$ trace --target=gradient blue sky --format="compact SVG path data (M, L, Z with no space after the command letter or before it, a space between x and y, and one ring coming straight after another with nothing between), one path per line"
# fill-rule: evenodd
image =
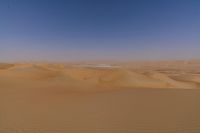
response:
M33 60L55 60L59 61L78 60L103 59L135 60L142 59L179 59L200 58L200 0L0 0L0 61Z

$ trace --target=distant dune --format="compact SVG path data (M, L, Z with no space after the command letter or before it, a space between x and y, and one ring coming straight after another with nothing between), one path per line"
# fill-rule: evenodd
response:
M61 64L45 63L18 63L12 64L0 63L0 133L92 133L195 133L200 132L200 119L199 115L200 109L199 103L200 99L200 62L196 61L185 62L183 61L173 61L169 62L129 62L118 63L114 62L108 63L97 62L88 64L86 63L65 63Z
M0 86L9 87L13 86L14 87L18 85L21 87L33 87L40 86L44 86L49 87L52 85L57 85L63 88L70 89L86 90L101 90L111 88L165 88L186 89L190 89L199 88L200 76L195 67L193 68L191 64L187 64L187 70L183 70L186 68L178 68L179 63L175 62L168 66L163 63L159 63L152 65L149 62L150 67L146 67L147 63L140 64L139 68L137 63L135 68L132 63L129 67L125 66L118 67L114 67L107 65L94 65L94 67L91 65L85 66L87 65L77 67L70 65L67 66L63 64L0 64L0 79Z

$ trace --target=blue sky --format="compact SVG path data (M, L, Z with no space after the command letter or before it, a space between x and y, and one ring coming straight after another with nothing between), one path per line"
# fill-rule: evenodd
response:
M4 61L29 60L48 60L52 61L85 60L102 59L135 60L142 59L146 60L151 59L179 59L200 58L200 0L0 0L0 60Z

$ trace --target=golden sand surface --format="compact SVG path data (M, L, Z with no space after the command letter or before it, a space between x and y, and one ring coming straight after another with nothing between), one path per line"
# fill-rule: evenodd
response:
M87 64L77 63L16 63L12 64L8 63L0 63L0 133L196 133L200 132L200 78L200 61L158 61L156 62L111 62L108 66L100 62Z

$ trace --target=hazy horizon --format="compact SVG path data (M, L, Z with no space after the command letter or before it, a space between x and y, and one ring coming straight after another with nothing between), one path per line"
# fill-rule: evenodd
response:
M74 61L89 60L142 60L197 59L200 57L200 31L200 15L200 1L196 0L167 0L169 1L155 0L150 1L144 0L138 0L134 1L130 0L84 0L86 1L78 0L69 1L61 0L36 0L32 1L20 0L4 0L0 2L0 15L1 19L0 24L1 29L0 34L0 61Z

